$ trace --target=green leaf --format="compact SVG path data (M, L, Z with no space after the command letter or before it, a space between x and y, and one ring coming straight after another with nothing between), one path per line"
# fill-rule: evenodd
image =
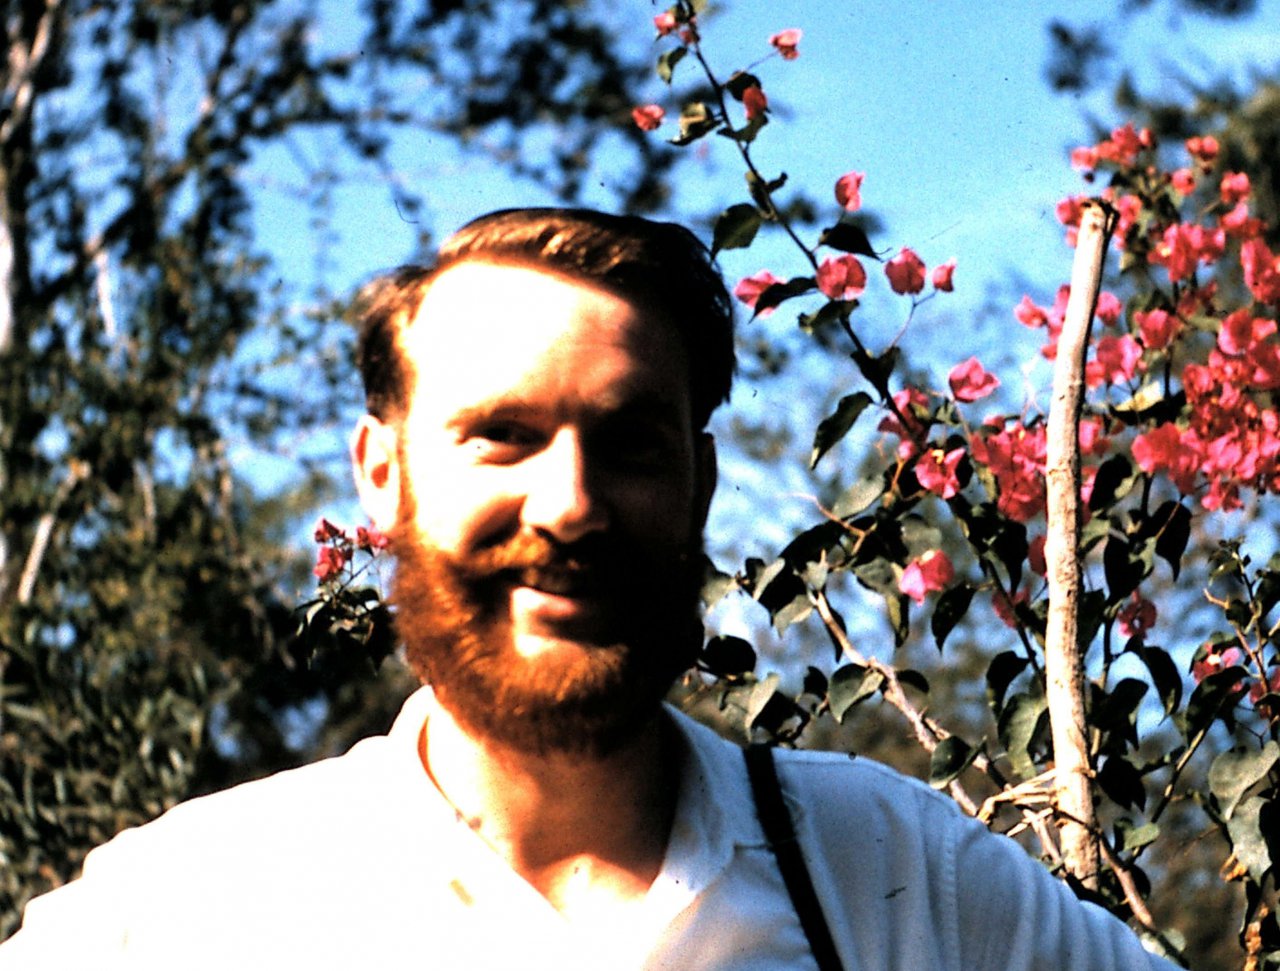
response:
M872 246L866 232L858 225L848 222L841 222L822 231L819 240L820 244L844 252L879 259L878 255Z
M1256 883L1262 883L1271 868L1280 831L1277 825L1280 820L1280 815L1274 802L1255 795L1239 806L1227 824L1227 831L1235 856L1248 870L1250 876Z
M929 781L930 786L939 789L945 788L971 764L980 752L958 736L952 735L942 740L934 750L930 758Z
M1095 511L1107 508L1117 500L1123 498L1133 487L1137 479L1137 474L1129 458L1120 452L1104 461L1096 473L1088 504L1088 510Z
M1047 719L1047 706L1044 698L1019 693L1013 696L1002 711L998 721L998 734L1016 773L1025 781L1039 774L1031 751Z
M736 71L728 78L724 85L729 94L737 101L741 101L745 92L751 87L763 87L758 77L748 72L742 71Z
M745 674L754 670L757 658L755 650L751 644L744 639L728 635L720 635L710 639L705 646L699 659L700 665L716 677L726 677Z
M1089 717L1090 724L1095 728L1107 733L1115 733L1133 745L1137 745L1136 726L1137 710L1149 687L1146 682L1135 678L1122 678L1108 694L1095 687L1100 699L1096 700Z
M1121 602L1134 591L1151 571L1154 546L1148 543L1132 544L1127 537L1119 534L1112 534L1107 541L1103 555L1104 570L1108 592L1108 601L1113 604Z
M849 519L862 513L880 499L884 491L884 484L882 478L856 480L838 497L831 510L832 514L842 520Z
M797 277L784 282L773 284L760 293L754 308L754 316L758 316L765 310L775 308L785 301L810 292L816 289L816 280L811 277Z
M751 690L746 703L746 724L748 728L754 727L757 721L773 697L778 694L778 686L780 682L780 676L776 673L771 673L765 678L757 682Z
M670 140L672 144L679 146L687 145L703 137L715 128L719 123L711 110L704 102L692 102L683 107L679 120L680 134L676 137Z
M1003 707L1005 694L1012 681L1026 669L1030 663L1029 659L1011 651L1003 651L994 657L988 667L986 675L988 701L993 711L999 714Z
M834 412L819 423L815 433L814 442L809 464L810 469L814 468L820 459L850 431L862 413L872 402L871 397L863 391L842 397Z
M748 247L754 239L762 223L762 219L758 210L753 204L741 203L730 207L719 214L715 222L713 232L712 255L727 249L735 249Z
M1208 777L1209 788L1218 803L1224 817L1230 819L1237 805L1247 791L1259 782L1266 778L1280 760L1280 744L1271 739L1261 749L1253 750L1243 747L1234 748L1218 755L1211 764Z
M1193 692L1183 713L1181 729L1186 740L1190 742L1216 719L1221 718L1228 719L1241 693L1241 683L1247 672L1243 667L1235 666L1212 673L1204 678Z
M947 637L967 612L970 606L976 589L967 583L961 583L946 590L939 597L931 617L931 627L937 648L941 651Z
M860 349L851 353L851 357L864 377L885 400L891 397L888 386L890 378L900 356L899 348L892 346L878 357Z
M1152 843L1158 838L1161 830L1157 823L1148 823L1135 827L1128 819L1120 819L1115 824L1116 849L1123 852L1132 852Z
M667 51L658 57L656 68L657 74L661 80L670 85L672 80L672 73L676 65L683 59L687 52L686 48L680 46Z
M1127 401L1110 409L1112 415L1127 425L1158 425L1176 420L1185 406L1185 393L1180 391L1166 398L1160 381L1153 381L1145 385Z
M1158 647L1137 647L1135 651L1144 663L1151 675L1153 683L1162 702L1165 718L1176 711L1181 701L1183 686L1182 677L1168 652Z
M1098 784L1104 793L1117 804L1127 809L1145 809L1147 795L1141 774L1129 761L1118 755L1111 755L1105 761L1097 773Z
M851 708L878 692L884 683L884 676L877 671L857 664L847 664L838 668L831 676L828 689L827 698L831 712L838 722L842 722Z
M1173 580L1177 580L1180 572L1181 561L1190 537L1192 516L1189 510L1180 503L1170 501L1165 504L1152 516L1152 521L1164 524L1156 536L1155 552L1171 566Z

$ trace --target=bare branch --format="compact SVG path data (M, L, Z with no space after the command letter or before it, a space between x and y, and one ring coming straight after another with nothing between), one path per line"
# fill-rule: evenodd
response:
M1098 888L1099 853L1092 788L1093 780L1087 741L1084 664L1078 637L1078 618L1081 571L1079 560L1080 490L1079 426L1088 335L1099 291L1104 258L1114 218L1103 203L1091 202L1084 207L1073 266L1070 295L1057 348L1046 444L1047 527L1046 552L1049 604L1045 650L1046 691L1056 770L1055 782L1057 807L1062 819L1062 845L1067 869L1088 888Z

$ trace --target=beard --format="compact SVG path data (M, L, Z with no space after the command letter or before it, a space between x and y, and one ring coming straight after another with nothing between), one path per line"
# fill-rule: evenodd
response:
M674 681L695 662L703 640L699 606L704 564L700 541L658 558L610 534L594 534L572 544L560 544L539 534L520 533L465 557L454 557L422 541L407 514L393 532L392 547L398 560L392 590L397 629L412 671L432 687L441 704L472 735L524 753L539 755L558 753L601 757L621 748L651 721ZM567 631L556 647L526 657L516 649L510 616L511 590L523 585L566 590L572 595L588 595L607 604L607 617L597 630Z

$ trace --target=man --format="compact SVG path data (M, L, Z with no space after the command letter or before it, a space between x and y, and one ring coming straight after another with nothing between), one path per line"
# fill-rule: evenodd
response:
M23 931L0 954L0 967L297 967L801 969L1159 969L1118 921L1077 901L1015 845L962 818L948 799L867 761L813 753L780 754L781 797L769 784L767 760L746 768L739 750L662 705L663 693L697 655L701 533L715 481L714 446L704 427L727 393L733 366L731 303L704 247L680 227L574 210L514 210L479 218L446 242L433 269L403 268L370 291L360 351L369 409L351 449L361 498L374 523L390 533L399 564L393 590L407 660L429 686L410 698L389 735L364 741L344 756L188 803L93 852L81 879L31 904Z

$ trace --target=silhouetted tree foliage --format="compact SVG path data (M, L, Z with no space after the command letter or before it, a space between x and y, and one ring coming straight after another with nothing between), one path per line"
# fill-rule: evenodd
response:
M314 477L281 499L256 496L231 451L236 440L287 453L290 434L324 422L357 395L335 301L297 311L292 291L255 239L253 220L264 152L295 150L299 136L326 138L324 162L298 165L321 232L334 181L362 166L387 184L402 218L415 222L427 190L404 183L390 155L391 140L406 129L452 139L573 200L591 179L640 211L661 203L672 155L624 122L648 67L618 49L609 5L531 0L360 4L337 23L321 20L320 5L268 0L51 0L39 3L6 0L0 110L0 937L12 932L26 899L75 875L86 849L190 796L344 748L352 739L387 724L405 686L402 676L351 650L304 656L289 642L306 567L287 552L286 531L326 488ZM612 169L601 176L597 142L607 128Z

